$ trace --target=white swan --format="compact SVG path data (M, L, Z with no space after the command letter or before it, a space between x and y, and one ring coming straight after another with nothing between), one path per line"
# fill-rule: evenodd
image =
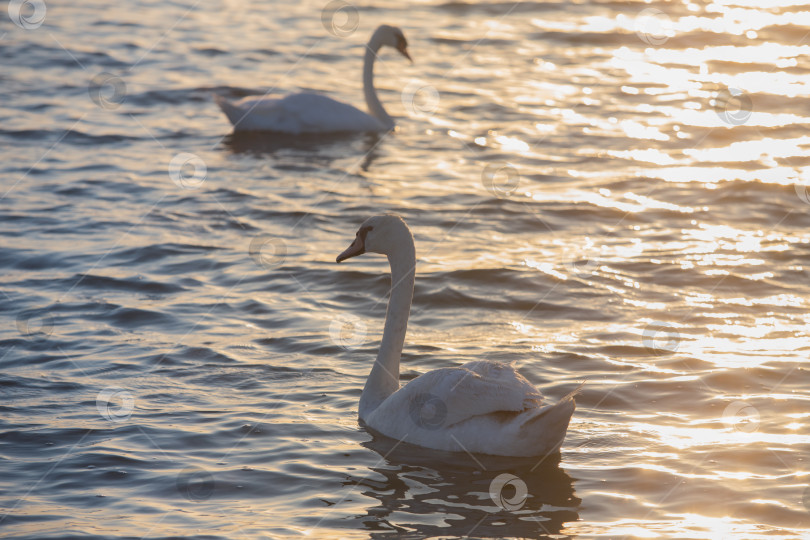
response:
M233 125L235 131L272 131L293 134L305 134L339 132L377 132L388 131L394 127L394 121L387 113L379 100L373 84L373 65L378 51L384 46L391 46L411 61L403 31L398 28L382 24L373 34L366 46L363 69L363 86L365 99L369 113L322 95L311 93L299 93L280 98L276 96L251 96L232 102L221 96L215 94L215 100Z
M555 404L546 403L539 391L510 365L487 361L470 362L459 367L442 368L421 375L399 388L399 366L413 294L415 271L415 251L413 238L406 224L399 216L380 215L367 219L360 228L353 243L337 257L337 263L368 251L387 255L391 269L392 288L379 352L362 393L359 404L359 418L370 428L389 437L432 449L510 456L537 456L550 454L559 450L575 407L573 396L576 390Z

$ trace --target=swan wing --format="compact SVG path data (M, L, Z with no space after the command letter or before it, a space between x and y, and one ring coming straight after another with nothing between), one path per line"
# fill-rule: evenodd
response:
M231 101L220 95L215 94L214 99L236 130L251 130L262 129L256 125L270 115L267 113L281 100L277 97L269 96L249 96L235 101Z
M272 131L295 134L338 132L343 131L379 131L383 129L382 124L372 116L352 106L322 95L313 93L299 93L280 98L273 96L249 96L234 102L229 102L222 97L216 100L236 130L255 130Z
M476 416L498 413L518 413L527 409L536 408L542 405L543 397L539 391L510 365L487 361L478 361L465 364L459 367L438 369L417 377L395 394L403 392L408 400L408 410L413 420L415 414L417 421L426 414L448 427Z
M295 117L302 128L302 132L376 131L384 129L381 123L375 118L351 105L341 102L320 94L308 93L300 93L285 97L279 104Z

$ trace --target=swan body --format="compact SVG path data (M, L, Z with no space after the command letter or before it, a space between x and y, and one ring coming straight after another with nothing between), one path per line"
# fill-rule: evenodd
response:
M392 438L433 449L510 456L537 456L550 454L559 450L575 407L574 391L555 403L548 403L537 389L510 365L491 361L475 361L456 367L437 369L421 375L399 388L399 365L413 293L415 273L415 250L412 235L402 219L392 215L371 217L361 226L353 244L337 257L337 262L368 252L386 254L391 267L392 287L380 350L362 393L359 406L359 418L371 429Z
M318 133L348 131L360 132L371 131L386 131L385 124L355 107L316 93L298 93L279 98L256 96L248 96L235 102L229 102L221 96L215 96L217 103L238 131L273 131L294 134ZM328 110L329 114L322 113Z
M272 131L297 135L302 134L345 132L383 132L394 128L394 121L387 113L380 102L373 84L373 65L378 51L384 46L391 46L410 60L405 37L400 28L382 24L374 33L366 46L363 70L363 85L365 101L369 112L362 111L355 107L322 95L313 93L299 93L286 96L249 96L232 102L221 96L215 94L215 100L234 127L234 131Z

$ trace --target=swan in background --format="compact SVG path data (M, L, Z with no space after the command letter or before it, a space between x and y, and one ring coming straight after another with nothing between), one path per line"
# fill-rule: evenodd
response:
M293 134L305 134L339 132L379 132L391 130L394 126L394 121L383 108L373 84L373 66L378 51L384 46L391 46L412 62L407 49L407 40L399 28L382 24L376 29L366 46L363 69L363 86L365 99L369 114L352 106L316 93L299 93L280 98L276 96L251 96L232 102L219 95L215 95L215 100L233 125L235 131L272 131Z
M399 366L413 294L415 274L415 249L412 235L404 221L396 215L380 215L369 218L361 225L352 244L336 258L337 262L368 252L383 254L388 257L391 270L392 288L379 352L361 395L358 418L370 428L389 437L432 449L509 456L537 456L550 454L559 450L575 407L574 396L578 388L554 404L547 403L539 391L510 365L488 361L475 361L456 367L437 369L421 375L399 388Z

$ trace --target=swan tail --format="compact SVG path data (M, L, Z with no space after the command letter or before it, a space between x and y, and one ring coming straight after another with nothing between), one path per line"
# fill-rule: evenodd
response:
M547 455L558 451L563 443L568 426L576 407L574 398L584 385L584 383L567 394L556 403L542 408L521 426L521 431L526 433L537 454L543 454Z
M587 379L581 383L573 390L564 396L560 401L564 401L568 399L572 399L577 395L579 394L581 390L584 386L587 381Z
M240 120L243 114L239 108L235 106L223 96L214 93L214 100L229 120L234 127Z

